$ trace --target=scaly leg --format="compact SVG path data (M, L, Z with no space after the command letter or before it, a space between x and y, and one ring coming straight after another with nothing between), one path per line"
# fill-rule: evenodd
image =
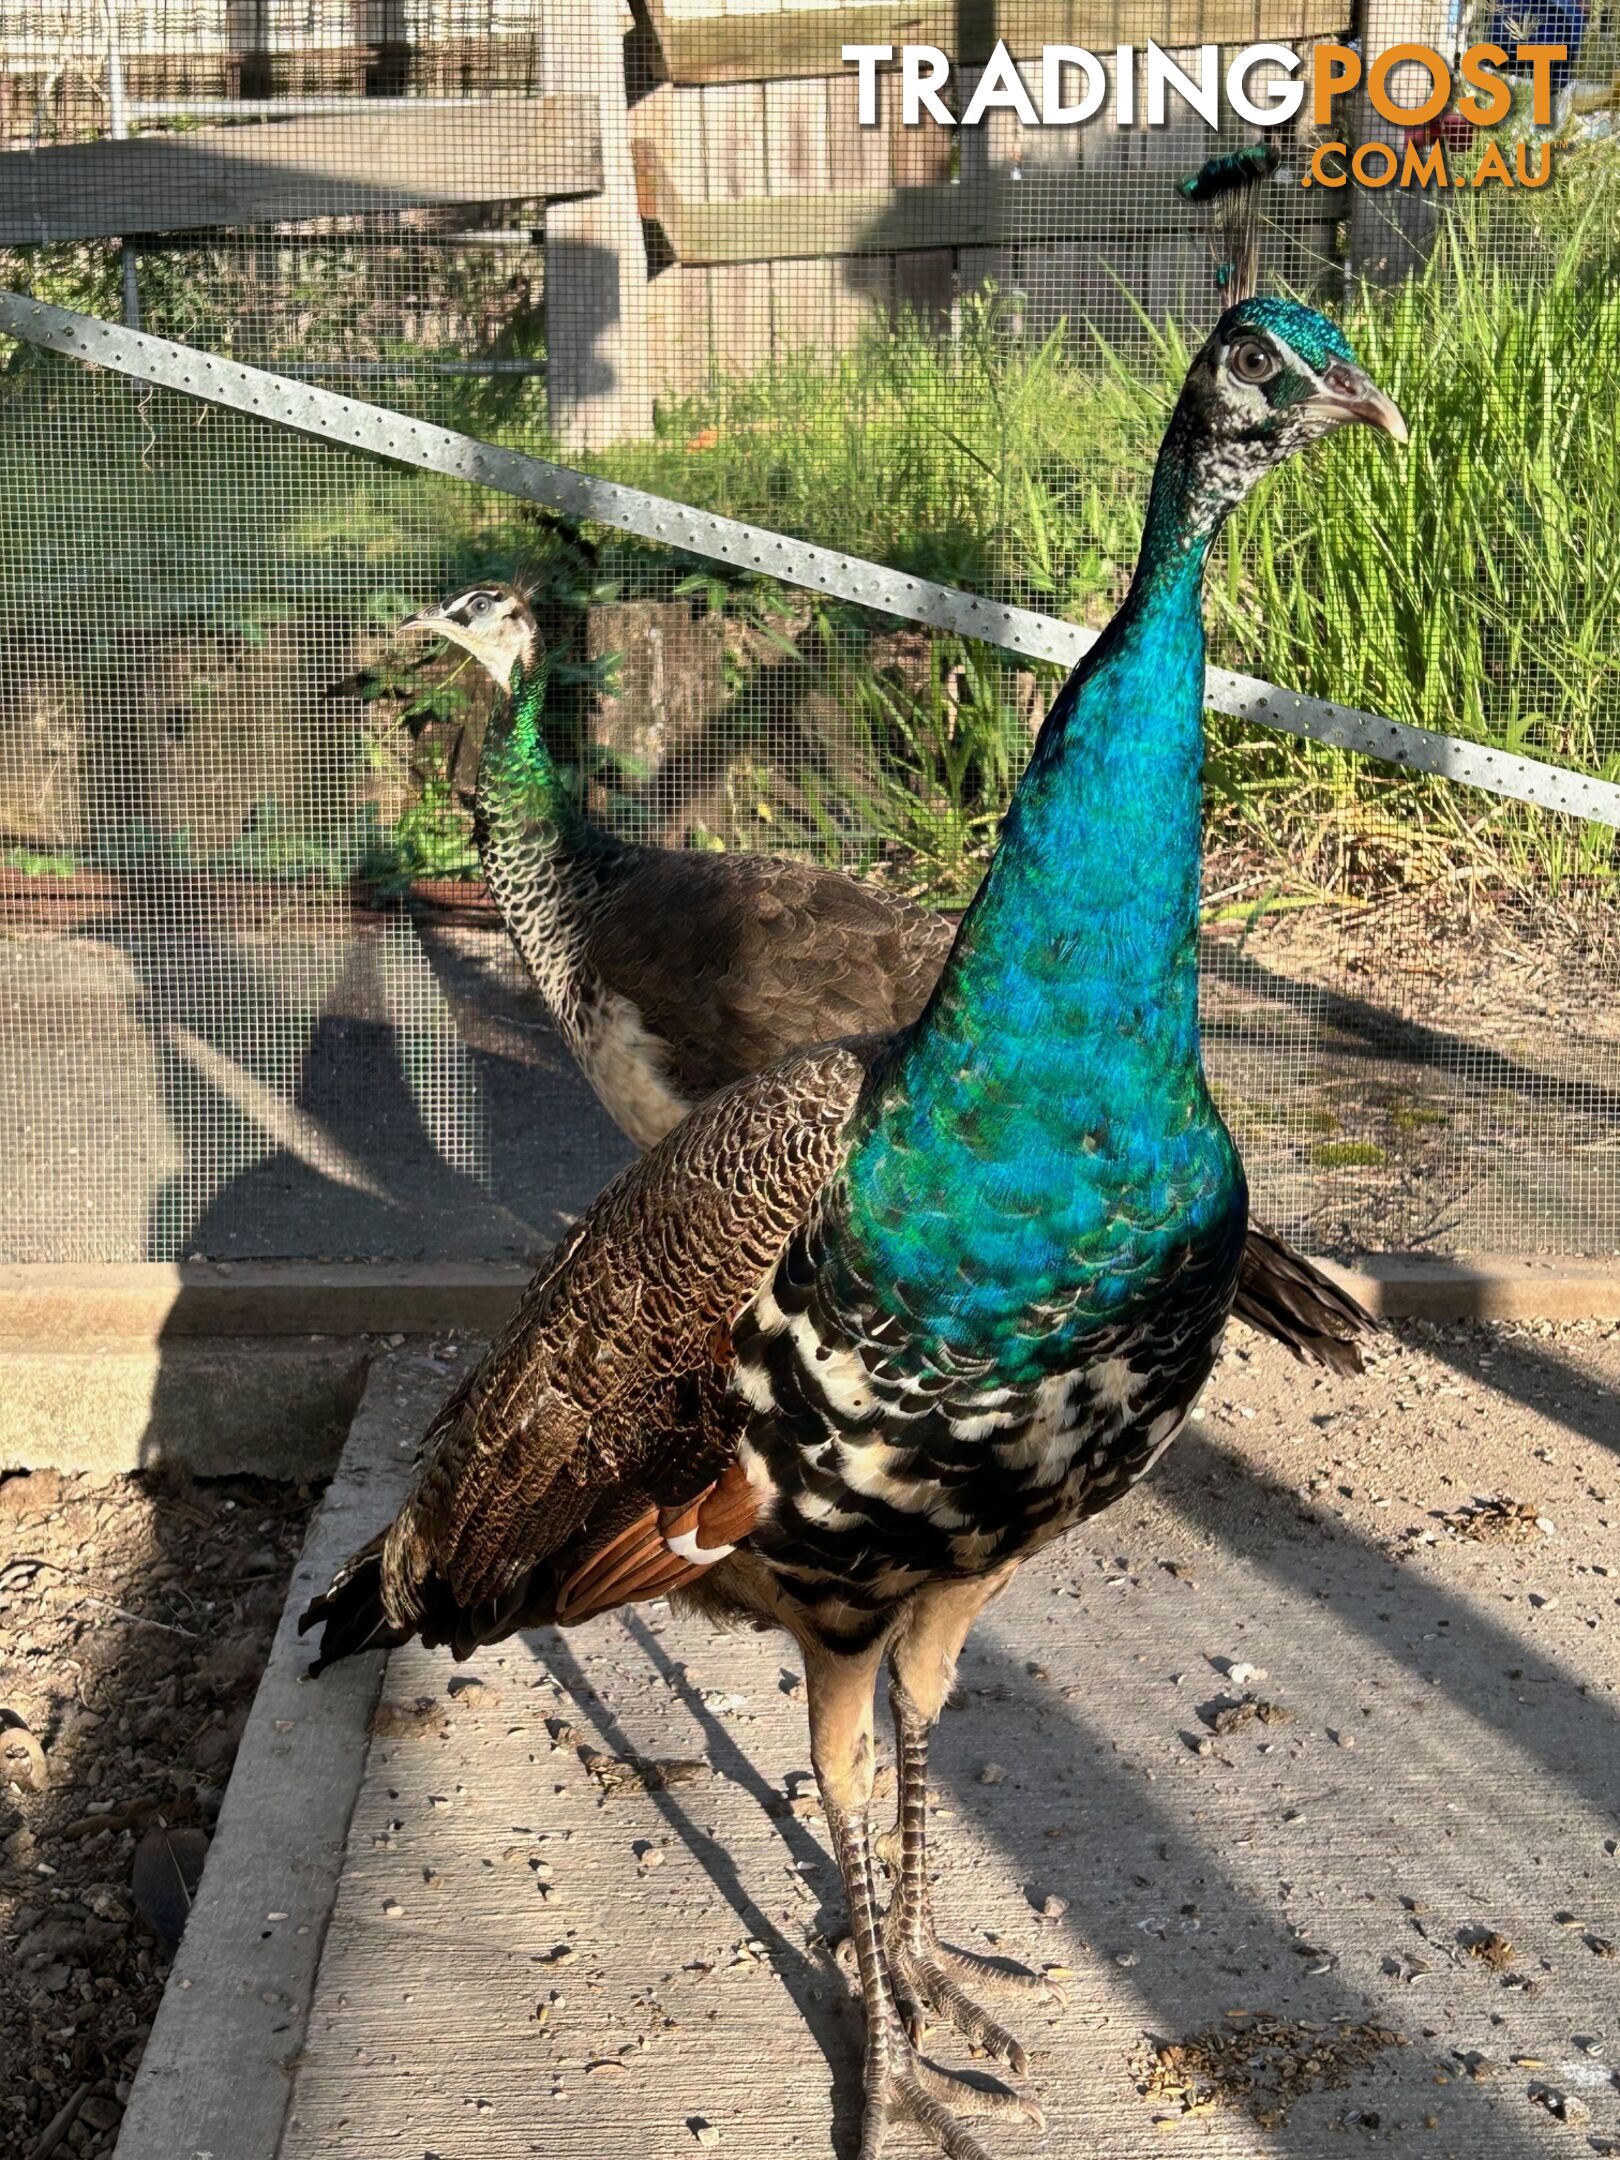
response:
M913 2042L918 2041L929 2009L1022 2077L1029 2065L1025 2047L974 2000L968 1989L1033 1997L1045 2003L1061 2003L1062 1995L1045 1976L947 1947L940 1942L934 1922L927 1866L927 1758L930 1733L954 1682L956 1662L972 1620L1013 1573L1011 1566L980 1582L944 1585L918 1594L891 1648L891 1698L898 1762L899 1813L895 1831L877 1842L897 1879L884 1931L889 1967L900 2015Z
M879 1915L870 1844L869 1817L874 1768L872 1701L882 1644L849 1654L809 1642L805 1645L812 1759L846 1895L865 2020L862 2135L858 2160L881 2160L890 2123L905 2119L921 2129L949 2160L989 2160L985 2150L960 2121L954 2109L981 2110L1006 2104L1030 2110L1013 2095L990 2092L944 2075L919 2062L898 2015Z

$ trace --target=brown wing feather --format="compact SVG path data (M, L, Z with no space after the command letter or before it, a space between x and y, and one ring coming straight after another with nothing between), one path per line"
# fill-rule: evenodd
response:
M873 1045L832 1045L721 1092L610 1185L529 1291L513 1321L430 1430L416 1488L383 1540L378 1591L388 1626L460 1642L553 1616L568 1585L572 1618L587 1584L596 1610L614 1547L627 1594L638 1595L647 1517L724 1491L715 1522L737 1519L736 1497L722 1475L733 1461L743 1413L715 1356L727 1346L727 1330L836 1166Z
M1349 1292L1264 1225L1251 1218L1234 1309L1235 1317L1284 1344L1300 1361L1322 1365L1345 1375L1361 1371L1363 1362L1359 1338L1379 1333L1381 1325Z
M816 1043L889 1031L918 1017L953 941L953 923L844 875L777 858L649 851L608 896L593 925L587 958L605 981L633 1004L650 1031L668 1045L670 1078L692 1100Z

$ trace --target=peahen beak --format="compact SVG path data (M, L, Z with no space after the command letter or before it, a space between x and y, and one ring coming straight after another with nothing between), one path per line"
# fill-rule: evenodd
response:
M1341 361L1329 368L1323 378L1324 388L1311 402L1341 422L1359 422L1372 426L1403 445L1408 439L1408 429L1399 408L1361 369Z

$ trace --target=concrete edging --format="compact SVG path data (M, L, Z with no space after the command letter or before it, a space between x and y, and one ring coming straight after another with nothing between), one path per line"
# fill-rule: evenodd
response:
M297 1636L297 1616L344 1558L389 1519L405 1495L420 1431L448 1382L416 1357L383 1357L376 1362L336 1474L301 1554L228 1786L196 1902L138 2071L116 2149L116 2160L275 2160L364 1766L385 1662L381 1652L346 1661L313 1686L304 1679L311 1648Z
M95 1344L172 1343L211 1338L348 1338L367 1335L493 1334L508 1318L533 1271L524 1265L500 1262L417 1263L191 1262L102 1265L16 1265L0 1268L0 1356L87 1349ZM1383 1318L1620 1320L1620 1259L1591 1261L1482 1255L1450 1260L1406 1255L1364 1255L1323 1265Z

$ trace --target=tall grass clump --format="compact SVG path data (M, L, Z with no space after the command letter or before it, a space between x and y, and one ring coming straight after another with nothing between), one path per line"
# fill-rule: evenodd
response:
M1426 272L1391 294L1368 295L1348 311L1347 329L1370 374L1400 402L1412 434L1404 453L1358 434L1308 470L1292 465L1236 517L1222 577L1213 581L1217 647L1228 664L1354 706L1613 779L1620 775L1620 557L1614 538L1620 502L1620 164L1587 156L1578 165L1581 209L1551 214L1466 201L1453 209ZM1551 877L1613 864L1613 836L1505 808L1488 821L1506 856ZM1275 749L1243 761L1244 785L1306 777L1305 757L1335 811L1384 796L1372 772L1270 740ZM1454 790L1414 783L1385 805L1418 839L1457 817Z
M1427 269L1392 291L1363 290L1341 313L1358 355L1406 411L1412 440L1405 452L1355 430L1319 459L1289 465L1237 517L1210 577L1214 658L1288 687L1610 778L1620 776L1620 551L1613 538L1620 493L1620 157L1594 146L1568 152L1545 194L1460 198L1449 210ZM1151 458L1189 360L1209 323L1134 324L1131 341L1110 346L1088 329L1026 342L1008 304L969 304L954 340L910 322L841 357L795 359L666 414L656 444L612 454L613 473L689 501L974 589L1097 623L1117 604L1137 548ZM1234 722L1216 721L1210 766L1217 814L1248 842L1291 864L1306 892L1343 884L1349 870L1419 877L1469 861L1543 882L1613 870L1614 837Z

